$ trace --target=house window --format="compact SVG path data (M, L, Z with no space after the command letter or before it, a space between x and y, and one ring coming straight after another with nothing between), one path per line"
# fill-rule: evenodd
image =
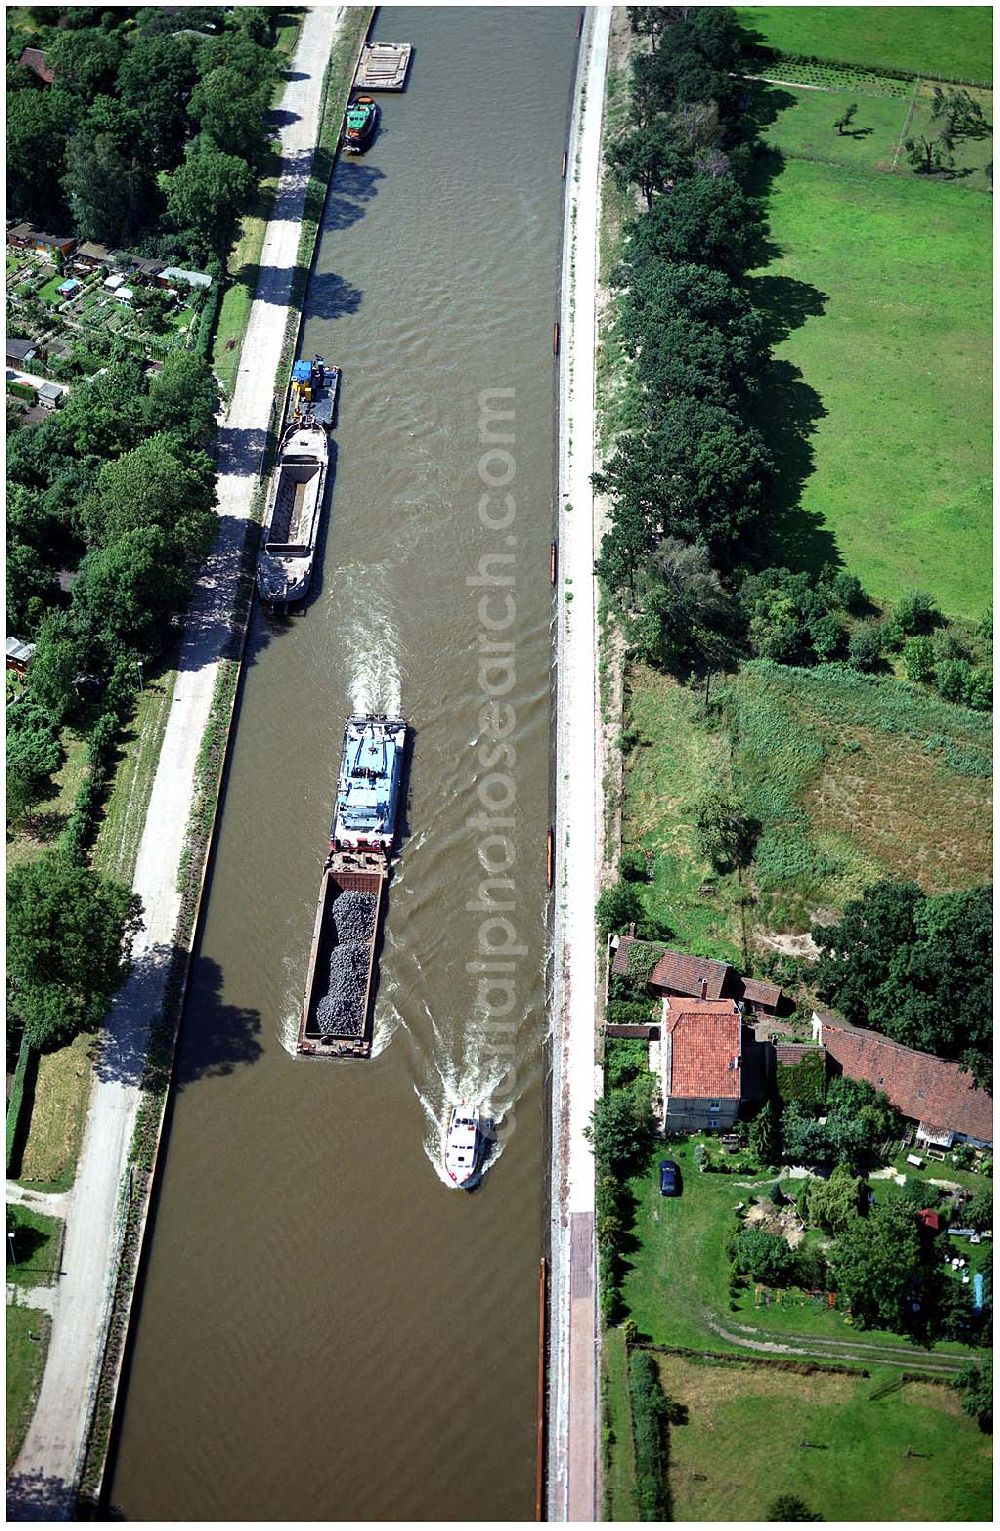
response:
M719 1127L719 1120L717 1116L715 1117L710 1116L708 1119L708 1129L714 1129Z
M710 1101L708 1107L709 1112L714 1113L718 1113L720 1109L720 1101Z

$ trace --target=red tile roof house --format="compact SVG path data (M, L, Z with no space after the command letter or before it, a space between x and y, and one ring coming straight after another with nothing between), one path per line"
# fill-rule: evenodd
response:
M663 1108L662 1126L665 1133L683 1133L702 1130L725 1130L732 1127L738 1115L742 1085L742 1018L734 999L697 999L667 996L663 1001L660 1045L660 1077Z
M17 63L33 72L42 83L51 84L54 79L54 74L50 67L46 64L44 51L34 47L25 47Z
M776 1015L782 996L781 987L764 981L741 977L728 963L666 950L654 965L647 980L655 994L685 996L715 1000L725 997L741 1002L753 1010ZM636 943L633 935L620 937L611 972L618 974L629 974L629 949Z
M959 1065L907 1047L870 1030L850 1024L834 1011L818 1010L813 1013L814 1037L823 1045L838 1071L852 1078L865 1080L884 1092L902 1114L918 1123L917 1138L950 1147L955 1139L981 1146L993 1144L993 1102L988 1092L975 1086L970 1074L959 1069Z

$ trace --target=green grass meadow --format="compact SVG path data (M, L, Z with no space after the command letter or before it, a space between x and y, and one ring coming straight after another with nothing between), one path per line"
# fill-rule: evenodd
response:
M880 66L904 70L934 78L954 78L989 84L992 80L992 6L813 6L781 5L764 7L736 5L741 21L758 32L766 43L782 52L816 56L860 66Z
M989 717L947 702L928 690L895 678L861 676L841 665L802 669L759 662L745 664L737 676L712 683L722 711L706 719L701 694L636 663L628 669L624 729L623 848L653 852L651 882L636 885L651 917L667 927L673 947L740 964L760 932L806 932L818 911L837 910L881 876L913 878L928 892L953 891L989 880L991 865L991 723ZM733 789L763 826L750 876L742 886L735 873L716 874L695 849L694 804L713 780Z
M989 1520L991 1511L992 1443L961 1410L958 1398L947 1385L908 1381L878 1398L881 1387L894 1380L887 1371L874 1371L869 1379L821 1373L802 1375L761 1364L732 1364L662 1355L657 1360L664 1392L688 1409L687 1423L669 1428L669 1476L676 1521L761 1521L774 1497L784 1492L798 1495L813 1512L832 1522Z
M47 1314L35 1309L8 1304L6 1311L6 1463L9 1472L23 1443L39 1391L48 1343L51 1321Z
M798 566L814 567L839 556L875 598L892 601L911 588L928 589L948 614L978 619L991 598L990 201L949 185L788 158L772 186L768 210L776 256L752 281L756 299L786 336L774 348L782 395L778 416L760 419L778 460L776 559Z
M622 848L654 852L651 883L636 885L651 915L668 924L674 947L738 964L740 957L736 878L717 876L694 848L693 804L715 773L725 773L728 749L725 737L706 726L701 698L672 679L639 664L629 667L625 710L624 793L622 808Z

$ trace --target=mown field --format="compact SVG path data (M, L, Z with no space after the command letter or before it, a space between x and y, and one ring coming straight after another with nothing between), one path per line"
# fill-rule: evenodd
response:
M6 1464L8 1473L24 1440L41 1383L51 1323L49 1315L36 1309L9 1304L6 1311Z
M989 84L992 80L992 8L988 6L775 6L736 6L740 19L769 45L781 51L837 60L860 66L874 65L905 70L931 77L949 77Z
M788 158L772 185L767 207L776 256L752 283L757 301L773 315L780 393L762 407L761 421L779 465L773 555L778 561L811 568L837 558L859 576L872 597L892 601L911 588L930 589L948 614L978 619L991 597L990 202L953 186Z
M819 1373L804 1375L752 1363L734 1366L705 1359L659 1356L658 1367L665 1392L687 1408L687 1423L669 1428L669 1478L675 1520L761 1521L775 1495L797 1494L813 1512L830 1521L928 1521L989 1519L991 1510L992 1443L960 1409L959 1400L950 1387L912 1381L875 1398L889 1374L876 1371L869 1379Z

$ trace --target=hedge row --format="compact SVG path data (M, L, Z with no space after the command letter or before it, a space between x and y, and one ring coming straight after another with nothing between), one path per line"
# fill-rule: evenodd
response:
M885 78L911 82L921 79L957 86L991 89L991 82L939 74L925 75L879 63L855 63L824 57L774 50L774 60L786 64L812 66L819 66L847 74L859 74L863 73L879 75Z
M220 274L215 276L210 294L202 306L199 317L199 326L197 335L191 348L196 354L208 360L211 354L212 345L223 293L223 282Z
M669 1519L669 1499L667 1487L667 1453L665 1435L667 1405L652 1355L643 1349L629 1352L628 1366L635 1460L635 1485L641 1520L658 1521Z
M72 856L82 858L95 830L98 813L109 777L113 754L120 726L120 720L116 713L108 711L100 715L90 732L87 742L87 769L76 795L73 810L59 838L59 845Z
M37 1054L29 1047L26 1037L22 1037L7 1108L6 1123L6 1173L9 1178L15 1176L20 1164L24 1132L30 1119L34 1090L34 1080L37 1069Z

